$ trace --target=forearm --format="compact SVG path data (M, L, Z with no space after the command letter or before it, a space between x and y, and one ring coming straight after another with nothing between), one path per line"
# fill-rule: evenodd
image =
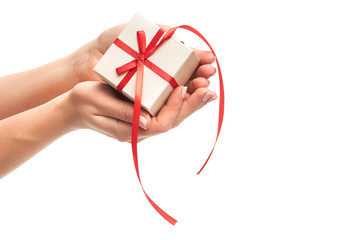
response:
M42 149L61 136L70 131L73 130L67 119L67 113L65 110L64 99L67 95L65 94L45 104L5 119L0 122L0 178L1 178L19 166Z
M71 89L75 84L75 77L72 68L74 58L73 54L35 69L6 76L0 78L0 120L5 118L34 107L38 106Z

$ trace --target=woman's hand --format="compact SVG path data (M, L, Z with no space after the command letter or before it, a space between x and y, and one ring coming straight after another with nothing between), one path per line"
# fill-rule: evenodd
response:
M79 84L67 94L66 98L64 98L65 104L62 111L66 124L70 125L74 129L86 128L91 129L124 142L131 142L131 135L133 111L133 104L125 100L113 89L104 83L92 82L85 82ZM152 117L145 111L141 109L139 136L139 140L158 134L165 132L175 127L187 117L203 106L208 102L218 98L214 92L205 88L199 88L192 94L187 92L188 87L180 86L173 91L166 104L161 110L157 117Z

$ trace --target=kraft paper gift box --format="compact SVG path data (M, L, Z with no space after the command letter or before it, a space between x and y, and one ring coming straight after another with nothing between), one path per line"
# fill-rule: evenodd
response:
M199 64L199 60L194 51L182 43L174 35L163 43L147 58L153 63L175 79L179 86L185 85ZM156 116L162 107L166 102L173 89L170 84L152 70L145 66L144 71L142 99L141 101L143 109L147 110L152 116ZM119 84L123 79L127 72L119 74L115 69L133 60L133 57L113 43L109 48L104 55L93 69L107 84L116 89ZM146 47L148 45L160 28L160 27L146 20L137 13L123 30L117 38L122 41L137 52L139 52L137 36L137 31L144 30L146 37ZM134 101L135 95L136 72L122 89L122 94L126 96L130 100Z

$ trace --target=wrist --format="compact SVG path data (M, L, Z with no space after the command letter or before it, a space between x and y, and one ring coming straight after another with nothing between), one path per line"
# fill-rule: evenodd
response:
M80 48L69 56L69 64L74 86L79 83L85 81L91 81L96 80L98 79L94 79L94 75L96 74L92 72L92 68L96 65L96 53L93 46L95 41L91 41Z
M78 112L77 112L75 107L72 101L71 94L72 89L57 98L55 104L55 108L58 115L59 122L61 122L62 128L63 129L65 133L73 131L81 128L79 122Z
M87 50L83 48L87 45L85 45L70 55L68 57L68 63L69 71L72 77L73 85L74 86L80 82L84 81L84 71L86 64L88 56Z

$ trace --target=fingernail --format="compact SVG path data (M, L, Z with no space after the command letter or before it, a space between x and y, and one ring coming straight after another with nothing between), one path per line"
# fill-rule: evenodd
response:
M213 62L215 62L216 61L216 57L214 53L213 55L213 59L214 57Z
M142 129L146 130L146 126L147 120L146 118L140 115L139 124L139 125Z
M212 75L211 76L215 75L216 71L217 71L215 67L213 67L212 71Z
M184 86L182 90L181 95L182 100L183 100L186 94L187 90L187 86Z
M213 101L217 99L217 97L215 96L211 97L207 102L208 103Z
M215 100L214 96L211 92L207 92L202 99L202 102L206 103L207 102L211 102L209 101Z

